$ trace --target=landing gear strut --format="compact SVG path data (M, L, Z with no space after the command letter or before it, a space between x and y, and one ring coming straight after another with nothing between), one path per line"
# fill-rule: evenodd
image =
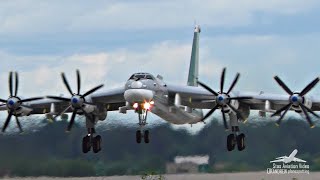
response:
M245 135L243 133L239 134L239 127L237 126L232 126L232 134L229 134L227 138L227 147L228 151L233 151L236 145L237 145L238 150L241 151L245 149Z
M101 147L102 139L100 135L98 135L95 137L92 135L95 133L95 129L93 128L88 128L88 133L84 138L83 136L82 145L82 149L83 153L87 153L91 150L91 146L94 153L98 153L101 149Z
M141 142L143 137L144 143L148 143L150 142L149 135L149 130L143 130L144 126L147 124L146 119L147 121L147 116L148 110L144 109L142 106L141 104L140 106L136 111L138 114L139 118L139 122L138 124L140 129L136 131L136 141L139 145Z

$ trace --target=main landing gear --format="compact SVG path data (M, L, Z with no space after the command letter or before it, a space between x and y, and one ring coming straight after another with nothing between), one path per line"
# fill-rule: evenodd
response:
M228 151L232 151L234 150L236 145L237 145L238 150L241 151L245 149L245 135L243 133L239 134L239 127L237 126L232 126L232 134L229 134L227 138L227 147Z
M100 135L98 135L94 137L93 134L95 133L95 129L93 128L88 128L88 133L84 138L83 136L82 145L82 149L83 153L87 153L91 150L91 146L94 153L98 153L101 149L101 147L102 139Z
M144 141L144 143L148 143L150 142L149 135L149 130L143 130L143 129L147 123L147 121L146 123L147 117L148 109L144 109L141 105L136 111L138 114L139 118L139 122L138 124L140 129L136 131L136 141L139 145L142 141L142 137Z

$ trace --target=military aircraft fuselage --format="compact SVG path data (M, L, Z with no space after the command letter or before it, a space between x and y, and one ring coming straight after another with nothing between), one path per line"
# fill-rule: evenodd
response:
M170 97L168 92L166 83L164 83L162 79L154 76L148 73L134 73L128 80L125 85L125 89L124 97L128 104L133 110L139 107L148 108L149 111L170 122L174 124L182 124L191 123L189 124L197 123L201 119L202 115L199 111L191 110L187 110L187 107L182 106L178 106L174 103L174 99Z

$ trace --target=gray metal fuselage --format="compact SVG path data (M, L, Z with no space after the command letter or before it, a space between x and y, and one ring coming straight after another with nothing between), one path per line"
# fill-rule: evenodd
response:
M166 85L163 80L157 77L157 78L148 73L137 73L132 75L130 79L126 82L125 87L126 91L125 92L125 98L131 108L134 103L140 103L154 101L154 104L150 111L165 120L171 123L176 124L192 124L196 123L200 121L203 113L193 109L187 110L188 108L184 106L179 106L175 104L175 98L170 97ZM136 78L133 76L141 74L148 75L149 78ZM152 92L152 99L148 94Z

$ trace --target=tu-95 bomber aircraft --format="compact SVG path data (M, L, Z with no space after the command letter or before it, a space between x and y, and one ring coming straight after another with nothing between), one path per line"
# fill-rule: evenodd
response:
M122 87L106 90L99 93L93 93L103 87L103 84L93 88L85 93L81 94L81 82L80 73L77 69L77 92L73 91L70 86L64 73L62 73L62 79L71 97L57 96L47 96L46 99L30 98L22 101L12 89L12 72L9 77L10 96L8 100L0 99L0 102L5 103L0 106L0 110L7 110L9 114L3 127L2 132L6 129L12 116L16 117L34 114L45 114L47 118L55 119L58 116L66 116L66 113L72 113L67 130L70 131L75 120L76 115L84 115L86 118L87 136L83 137L82 145L82 149L85 154L92 149L95 154L101 150L101 136L95 136L95 124L106 119L108 111L118 111L125 114L129 109L135 111L138 115L138 120L139 128L136 132L136 143L144 142L149 144L149 130L146 129L148 113L152 113L169 122L175 124L192 124L203 122L217 110L221 111L224 127L232 131L227 138L227 147L228 151L234 150L236 145L239 151L245 150L245 134L241 133L239 127L239 122L245 122L249 115L251 110L259 110L260 116L266 116L266 113L272 113L272 116L280 116L276 123L279 125L287 112L291 109L305 117L311 127L315 127L309 114L319 117L314 111L320 111L320 99L306 95L319 81L318 76L300 92L294 92L277 76L273 77L276 81L285 91L289 95L269 94L260 92L254 93L236 91L232 91L239 80L240 74L236 74L235 78L229 87L225 90L225 75L226 69L223 69L220 80L220 87L218 91L214 90L204 83L199 80L199 44L200 26L195 26L187 85L180 85L170 84L163 80L162 75L154 76L149 73L136 73L132 75ZM202 109L209 109L210 111L204 115ZM18 126L21 128L19 121L17 120ZM16 83L18 79L16 75Z

